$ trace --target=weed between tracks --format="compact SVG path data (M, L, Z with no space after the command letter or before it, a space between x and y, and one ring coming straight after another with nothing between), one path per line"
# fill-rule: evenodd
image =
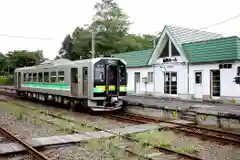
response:
M88 151L92 152L93 153L104 153L102 154L106 157L104 158L112 158L117 160L128 159L145 159L134 156L131 153L124 151L127 150L138 155L144 156L147 157L147 154L150 153L150 148L146 147L145 147L140 143L131 143L131 144L126 141L123 140L120 136L116 136L116 137L108 139L109 138L97 139L93 139L88 141L86 145ZM100 159L103 158L102 156Z
M78 124L80 123L75 123L67 122L67 121L56 118L40 113L40 110L32 110L15 105L11 103L5 102L1 102L1 110L6 112L15 117L17 120L22 121L27 121L37 126L41 126L42 124L47 123L52 124L52 126L58 134L70 134L75 132L73 131L79 132L94 131L94 128L88 125L85 121L85 123Z
M163 147L165 148L174 150L178 152L194 154L194 155L198 154L198 151L196 147L192 143L188 142L184 142L184 143L179 141L179 136L174 133L175 132L170 131L166 131L162 130L163 131L156 130L152 130L152 131L140 133L135 134L131 135L131 137L142 142L148 143L152 144L156 146Z

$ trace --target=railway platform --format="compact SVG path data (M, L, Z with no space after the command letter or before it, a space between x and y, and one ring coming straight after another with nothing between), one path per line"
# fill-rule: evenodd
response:
M174 119L179 120L181 119L193 121L201 125L211 126L215 126L221 128L225 128L240 129L240 105L236 104L219 104L205 103L198 101L184 101L173 99L169 100L169 99L158 98L154 97L142 96L133 95L129 95L123 99L129 104L126 108L127 111L131 113L135 113L162 119Z

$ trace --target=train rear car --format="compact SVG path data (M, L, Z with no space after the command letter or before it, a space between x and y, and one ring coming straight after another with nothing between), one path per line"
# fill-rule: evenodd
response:
M71 108L80 107L87 107L94 111L109 111L121 109L123 102L122 97L126 96L127 79L126 64L123 60L117 58L113 58L101 57L103 58L85 59L86 60L71 61L62 59L41 64L36 66L19 68L15 70L15 85L18 95L22 95L31 98L35 98L44 101L50 100L61 103L67 102Z

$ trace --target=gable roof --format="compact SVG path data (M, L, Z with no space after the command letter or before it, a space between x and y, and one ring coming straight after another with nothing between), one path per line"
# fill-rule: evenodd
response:
M166 25L167 29L168 29L172 36L179 45L186 43L196 42L200 41L204 41L212 39L221 38L222 36L221 34L215 33L194 29L179 27L170 25Z
M127 67L137 67L149 65L153 64L158 57L160 53L163 49L165 45L166 39L163 38L167 35L172 42L175 47L183 58L187 61L194 63L198 63L218 61L235 60L240 60L240 41L239 37L235 36L229 37L223 37L221 34L192 29L181 27L174 26L170 25L166 25L161 33L160 38L157 45L155 49L151 49L147 50L137 51L122 53L112 55L115 57L124 59L127 63Z
M156 60L162 51L164 47L164 45L166 41L165 36L166 38L166 34L172 42L175 47L182 57L185 58L186 61L188 61L187 56L185 53L184 49L182 48L182 44L187 43L200 41L214 39L222 37L222 35L220 34L209 32L199 30L180 27L170 25L166 25L163 30L156 48L151 57L149 61L149 64L153 64Z
M120 58L126 61L127 65L127 67L137 67L146 66L148 63L149 59L151 56L153 52L153 49L148 49L150 50L145 50L129 52L117 54L112 55L113 57Z
M189 43L183 44L183 47L188 57L190 63L212 62L220 61L235 60L240 60L240 38L236 36L232 36L230 37L220 38L212 40Z

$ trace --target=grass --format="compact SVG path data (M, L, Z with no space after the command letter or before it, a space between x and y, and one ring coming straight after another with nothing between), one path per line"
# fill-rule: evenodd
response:
M131 135L131 137L142 142L149 143L159 147L161 147L174 150L179 152L186 153L197 154L198 150L191 143L187 142L181 142L181 140L179 140L179 138L174 132L170 131L160 131L156 129L148 132L139 133ZM178 146L177 144L178 142ZM179 145L180 144L182 145Z
M18 106L10 102L1 102L0 105L1 105L0 109L10 114L16 118L17 120L24 121L28 121L31 123L39 126L43 124L43 123L47 123L46 120L52 123L54 128L57 133L69 133L69 134L73 133L72 129L73 130L77 132L90 131L94 131L94 128L88 125L87 122L77 123L72 123L62 119L55 118L51 116L49 116L43 113L42 114L40 109L33 110L26 108ZM62 114L63 113L58 113L57 112L58 116ZM45 112L49 112L48 110Z
M105 139L93 139L88 141L86 146L88 151L95 153L101 153L104 157L105 158L111 158L116 160L120 160L125 159L128 157L128 154L122 150L120 150L117 146L121 145L120 144L120 137L116 136L116 137L108 139L104 138Z
M117 160L130 159L131 155L123 149L120 148L121 145L124 145L122 138L120 136L116 136L112 138L95 139L89 140L86 145L88 151L94 153L101 153L104 157L102 158L108 158ZM147 151L143 146L142 144L136 143L134 145L128 148L128 149L131 148L130 150L131 150L135 153L142 155ZM139 159L138 157L137 159Z

